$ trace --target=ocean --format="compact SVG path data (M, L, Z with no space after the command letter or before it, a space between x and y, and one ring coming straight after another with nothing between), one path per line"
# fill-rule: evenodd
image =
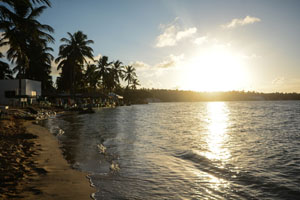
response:
M130 200L145 199L236 199L300 199L300 101L246 101L244 102L207 102L185 103L156 103L145 105L137 105L96 109L95 114L75 114L59 115L44 121L44 125L58 138L65 157L73 168L88 173L92 183L98 192L94 194L94 199L126 199Z

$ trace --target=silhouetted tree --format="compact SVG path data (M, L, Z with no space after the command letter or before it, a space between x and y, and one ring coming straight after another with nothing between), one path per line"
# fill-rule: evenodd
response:
M51 65L52 61L54 58L52 54L49 52L53 51L53 49L49 47L43 47L38 44L34 44L36 45L31 45L29 49L29 68L26 70L25 75L27 78L39 81L41 81L42 85L42 90L45 91L49 91L53 90L53 85L52 76L50 75L51 71Z
M97 62L97 68L99 75L99 77L101 81L101 85L103 89L107 89L110 88L109 78L109 74L110 72L111 66L113 62L108 62L108 57L106 56L102 56Z
M124 66L121 64L124 64L120 61L118 60L114 62L113 63L110 70L108 71L112 74L108 77L111 77L112 80L110 80L112 84L112 89L114 89L118 87L120 87L120 80L123 80L124 76L124 68L123 70Z
M88 64L84 74L84 78L85 86L88 90L89 91L95 91L97 87L100 83L100 75L101 74L97 73L97 68L95 64Z
M13 78L11 69L10 69L8 64L0 60L0 79L11 79ZM0 52L0 58L4 57L3 56L2 52L1 54Z
M138 88L136 87L140 85L140 84L138 80L139 79L134 78L132 81L132 83L131 88L135 90Z
M89 45L93 43L93 40L88 40L86 35L81 31L78 31L73 34L68 32L69 38L62 38L60 42L64 42L59 49L59 56L55 61L58 65L58 70L62 70L59 81L57 83L59 90L66 91L70 91L73 93L83 85L82 80L83 82L83 65L87 63L86 57L93 60L93 49Z
M9 45L9 48L7 52L7 56L8 60L17 65L16 66L13 71L18 72L17 76L19 79L23 78L27 78L25 73L29 67L30 59L32 60L36 58L34 57L29 58L30 49L32 45L37 44L42 47L46 47L47 42L54 42L54 39L49 33L53 32L53 28L47 25L40 23L37 19L46 8L46 6L33 7L32 3L45 3L50 6L50 2L46 0L37 1L19 0L12 1L6 0L1 1L5 4L0 5L0 29L3 33L0 42L0 47L2 46ZM21 87L21 81L19 81L19 90Z
M136 76L135 68L132 66L126 66L125 69L125 77L124 77L125 79L123 80L127 81L128 85L127 83L127 87L128 89L130 85L135 78Z

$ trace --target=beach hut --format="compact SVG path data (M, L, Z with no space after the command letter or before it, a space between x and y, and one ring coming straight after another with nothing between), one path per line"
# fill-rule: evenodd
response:
M17 79L10 79L8 80L0 80L0 104L3 105L15 105L21 101L23 105L24 104L32 104L36 102L37 98L41 96L41 82L27 79L21 79L21 91L19 91L19 80Z
M124 103L123 101L124 97L119 95L112 92L108 94L108 96L112 102L110 102L116 105L123 105Z

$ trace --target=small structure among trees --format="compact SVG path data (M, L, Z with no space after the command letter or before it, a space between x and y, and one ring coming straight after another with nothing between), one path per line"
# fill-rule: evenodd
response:
M8 80L0 80L0 104L5 105L15 105L19 102L21 101L23 105L28 104L30 104L35 103L37 99L41 96L41 82L27 79L23 79L21 80L22 84L21 90L19 90L19 80L15 79L12 79Z

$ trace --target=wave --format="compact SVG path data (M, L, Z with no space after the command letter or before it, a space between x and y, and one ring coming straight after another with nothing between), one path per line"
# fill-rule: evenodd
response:
M235 166L226 164L220 167L220 161L211 160L201 154L201 152L194 150L189 150L175 155L175 157L192 162L197 169L201 171L214 176L217 178L222 179L226 181L231 183L232 190L231 192L241 197L248 199L256 199L256 197L262 195L262 197L271 196L275 198L285 198L289 197L293 198L296 196L300 196L300 191L295 188L286 186L287 185L283 183L277 182L266 175L262 175L266 173L260 172L255 173L240 169L238 171ZM239 189L242 187L246 187L248 189L242 191Z

